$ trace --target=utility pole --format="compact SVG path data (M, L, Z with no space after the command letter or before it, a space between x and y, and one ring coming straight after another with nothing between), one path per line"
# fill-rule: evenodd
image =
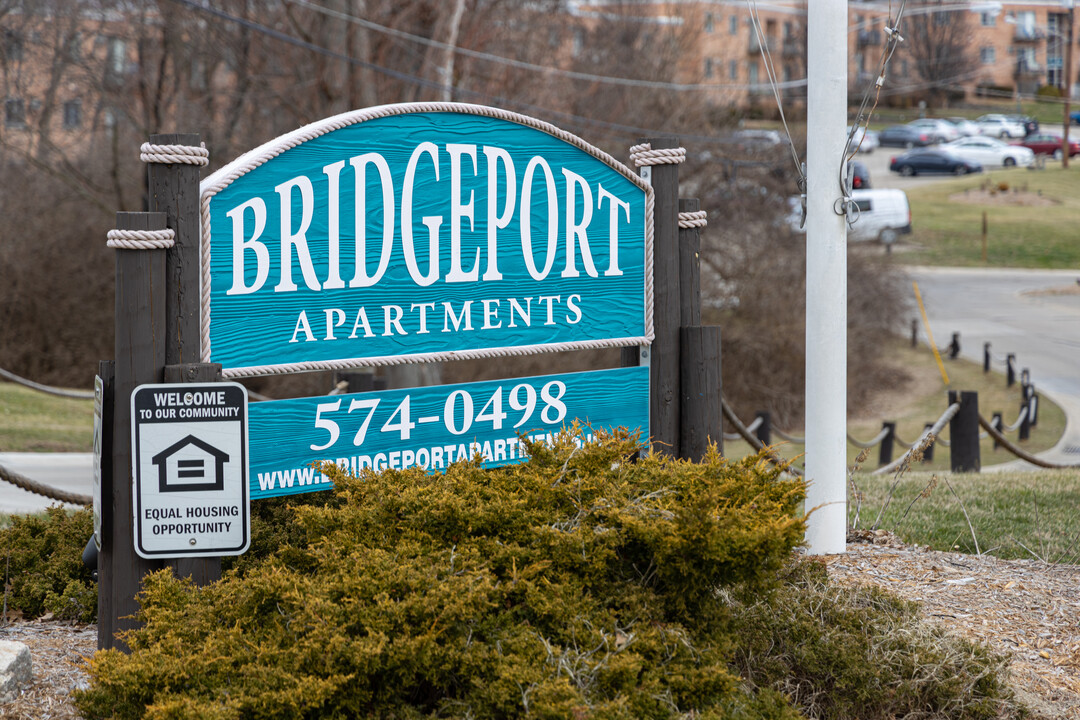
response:
M1074 0L1063 0L1063 4L1068 8L1068 25L1064 75L1064 115L1062 145L1062 169L1069 169L1069 154L1070 104L1072 88L1072 52L1074 29Z
M816 0L807 4L808 62L806 269L806 478L808 485L805 508L810 514L805 537L811 554L844 553L846 541L846 456L847 230L845 217L835 212L841 198L840 176L846 147L847 81L847 0Z

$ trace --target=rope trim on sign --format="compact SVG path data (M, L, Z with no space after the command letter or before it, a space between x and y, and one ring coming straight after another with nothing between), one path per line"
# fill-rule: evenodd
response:
M580 138L546 122L497 108L463 103L434 102L386 105L352 111L328 118L298 129L246 153L206 178L200 186L202 275L201 323L202 327L202 361L210 362L211 354L210 331L210 294L211 290L210 225L209 203L213 196L241 176L297 145L338 129L376 119L404 114L448 112L463 113L509 121L539 130L562 140L610 166L646 192L645 243L645 284L644 341L651 342L654 336L653 317L654 291L652 282L654 229L652 220L654 212L654 192L651 186L626 166L607 153L587 143ZM493 357L497 354L477 350L478 354L440 353L449 357ZM224 377L234 377L249 373L244 369L224 369ZM385 364L397 364L409 362L438 361L395 358ZM337 368L355 366L356 360L335 362ZM575 348L553 345L544 347L544 352ZM601 347L620 346L625 343L609 343ZM527 354L515 351L503 354ZM289 372L284 369L274 372Z
M77 399L94 399L96 394L92 391L88 391L66 390L37 383L0 368L0 377L10 381L41 392L61 397Z
M224 368L222 372L224 378L238 378L301 372L328 370L346 370L362 365L371 367L450 361L468 359L493 358L556 352L647 345L655 338L650 335L645 337L584 341L485 349L437 352L402 356L371 357L231 368Z
M150 230L120 230L114 229L107 232L107 246L111 248L133 250L169 249L175 245L175 233L173 229Z
M89 505L93 503L93 497L61 490L38 482L0 465L0 479L29 492L55 500L80 505Z
M203 142L200 146L172 145L156 145L149 143L143 143L140 147L140 161L147 163L174 164L187 164L201 166L209 165L209 153Z
M696 211L694 212L678 212L678 225L680 229L686 229L707 227L707 211Z
M171 249L175 244L175 231L171 229L151 230L120 230L114 229L107 232L107 247L116 249L135 250Z
M686 160L686 149L682 147L653 150L650 143L642 143L631 147L629 151L631 161L638 167L665 164L680 164Z

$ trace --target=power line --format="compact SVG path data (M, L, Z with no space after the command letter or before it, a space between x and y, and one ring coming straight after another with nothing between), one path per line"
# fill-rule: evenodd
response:
M512 99L437 82L361 60L295 37L253 21L199 3L194 0L170 0L175 3L238 25L281 41L319 54L374 71L405 83L440 90L450 89L461 95L467 95L500 106L515 106L533 113L540 113L564 118L564 123L574 127L598 127L634 136L649 136L661 132L654 129L600 120L551 109ZM693 135L679 135L684 140L715 144L731 144L738 141L728 138Z
M572 79L623 86L678 91L739 90L758 90L758 84L714 83L676 83L636 79L586 73L526 62L445 43L433 39L392 28L349 14L334 10L303 0L285 0L290 3L316 12L394 37L449 51L476 59L506 65L520 69L565 77ZM806 87L806 78L782 82L777 87L785 88Z

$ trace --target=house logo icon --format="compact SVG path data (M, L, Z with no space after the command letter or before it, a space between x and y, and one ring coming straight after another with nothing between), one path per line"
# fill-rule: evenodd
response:
M152 463L158 467L159 492L182 492L224 490L224 463L229 460L230 455L191 435L189 435L152 457Z

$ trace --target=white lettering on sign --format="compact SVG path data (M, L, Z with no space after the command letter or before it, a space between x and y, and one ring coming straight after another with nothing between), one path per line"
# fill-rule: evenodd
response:
M462 143L437 144L429 141L418 143L409 156L400 188L396 186L389 162L380 153L368 152L321 167L327 185L328 201L316 203L313 179L301 174L275 186L280 234L274 249L263 239L268 217L266 201L254 196L225 212L232 224L232 283L226 295L247 295L262 290L276 264L278 279L274 293L294 292L299 288L293 277L293 260L298 263L304 286L313 291L345 288L348 268L342 268L341 219L342 174L352 172L354 208L355 258L348 288L372 287L378 283L390 266L395 239L400 234L401 250L407 274L417 286L428 287L441 280L446 283L492 282L502 279L497 254L501 233L518 213L521 259L533 280L542 281L549 277L561 252L560 277L621 277L618 247L621 227L630 225L631 205L611 192L564 167L558 175L543 156L531 157L520 176L512 156L505 148ZM434 187L448 199L449 217L430 215L419 217L427 242L416 236L416 186L419 179L425 187ZM463 257L463 237L474 234L478 199L476 191L462 187L469 177L486 181L477 188L486 189L485 238L468 257ZM377 173L382 207L382 238L368 238L368 174ZM597 268L589 231L607 232L607 267ZM324 277L320 277L311 256L312 243L325 243L328 258ZM546 237L534 235L534 212L547 212ZM368 241L381 242L378 264L370 268L367 256ZM308 320L298 321L294 340L314 338ZM442 276L438 255L445 241L449 250L449 268ZM326 228L326 237L308 236L313 224L324 219L318 226ZM440 178L442 154L448 159L449 178ZM566 233L560 249L560 216ZM395 200L400 191L400 218ZM293 209L297 197L298 218Z
M459 333L503 328L532 327L534 323L545 326L576 325L583 320L582 296L576 293L566 296L556 295L519 298L484 298L477 300L464 300L457 304L447 301L440 303L414 303L406 307L400 305L362 306L354 310L334 307L311 311L317 322L321 312L326 324L317 326L323 334L318 338L313 330L307 309L300 310L288 343L330 341L381 336L410 335L402 320L415 320L416 335L436 333ZM540 307L540 314L534 319L534 299ZM441 314L441 327L429 324L429 320L438 321ZM377 323L374 328L369 317Z

